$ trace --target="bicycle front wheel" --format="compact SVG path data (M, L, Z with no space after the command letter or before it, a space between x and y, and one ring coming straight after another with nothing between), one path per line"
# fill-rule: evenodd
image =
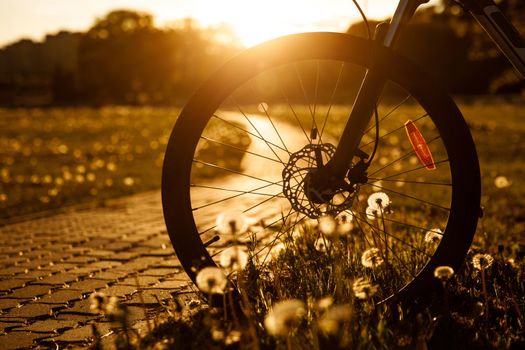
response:
M254 263L267 264L281 243L305 246L305 255L344 253L337 257L343 271L337 278L366 278L379 287L374 299L379 302L394 297L413 298L433 284L434 268L444 265L457 269L466 254L476 228L480 198L480 175L475 147L467 126L454 102L411 62L386 49L366 40L338 33L305 33L280 38L250 49L233 59L208 80L185 106L172 132L165 155L162 183L163 209L169 235L182 265L193 280L201 267L217 264L223 251L232 246L250 246ZM321 200L308 192L309 175L329 160L338 146L339 139L373 53L389 62L385 72L387 83L378 105L379 129L373 119L360 144L360 154L349 167L354 168L375 151L375 155L366 173L359 174L360 181L351 181L349 176L336 192ZM306 273L318 273L321 280L330 279L314 268ZM240 213L251 218L250 224L239 220ZM330 225L339 232L333 241ZM226 226L215 219L220 215L227 222Z

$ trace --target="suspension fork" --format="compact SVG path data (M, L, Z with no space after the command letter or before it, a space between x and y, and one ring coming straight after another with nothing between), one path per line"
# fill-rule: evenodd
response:
M386 82L385 73L386 62L384 62L384 58L372 51L371 54L371 64L365 75L355 100L352 111L349 117L342 134L336 152L325 167L329 177L333 179L343 179L349 169L351 163L353 158L358 152L358 146L372 117ZM401 0L391 21L388 25L380 25L376 30L374 41L386 47L392 47L396 41L401 29L412 17L419 6L429 1L427 0ZM374 44L371 49L374 50Z

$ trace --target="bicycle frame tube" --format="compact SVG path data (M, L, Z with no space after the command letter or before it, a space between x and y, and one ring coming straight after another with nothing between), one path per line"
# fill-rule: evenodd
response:
M472 15L497 45L503 53L514 66L523 79L525 77L525 41L520 35L515 28L495 4L492 0L458 0Z
M372 61L369 70L367 71L355 100L353 108L339 141L339 145L335 153L331 159L326 165L326 170L329 174L324 175L337 179L342 179L346 174L358 147L363 134L371 119L385 84L384 76L382 72L382 68L385 64L380 57L375 57L372 52ZM381 41L384 46L390 47L394 45L401 28L410 20L418 7L429 0L400 0L395 13L389 25L386 33L376 33L376 39Z

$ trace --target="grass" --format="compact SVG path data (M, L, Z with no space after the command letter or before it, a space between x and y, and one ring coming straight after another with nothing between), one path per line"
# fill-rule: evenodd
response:
M461 102L461 108L471 128L477 145L482 172L484 216L480 220L474 242L463 266L432 295L431 303L422 307L396 305L374 306L373 285L362 290L351 273L360 262L345 260L344 238L335 239L328 253L316 249L318 229L306 227L300 240L283 239L285 249L263 267L248 263L244 270L232 274L230 287L241 291L243 310L205 306L194 309L175 302L166 308L166 317L145 337L129 336L131 344L121 338L119 348L217 348L304 349L347 348L366 349L459 348L516 349L524 347L525 301L525 242L524 171L525 105L504 101ZM21 109L0 111L0 154L0 204L2 219L81 202L88 202L158 188L163 154L171 127L178 113L177 109L112 107L97 109ZM478 253L489 254L495 259L491 266L481 270L474 267L473 258ZM278 302L295 300L286 307L293 312L279 321ZM202 159L212 158L219 150L200 148ZM249 142L242 138L234 137L229 141L246 147ZM125 321L126 317L114 317L117 328ZM221 125L216 125L217 135L223 135ZM212 172L201 176L214 176ZM380 278L372 283L382 283Z
M164 153L172 127L180 111L176 108L152 108L104 107L98 108L0 109L0 220L59 208L75 204L101 202L108 199L159 188ZM216 139L230 142L242 148L249 144L249 139L240 137L234 133L224 133L219 126L211 126L210 136L217 134ZM215 146L200 151L205 158L210 157L217 151ZM231 164L238 161L233 157L229 157ZM213 176L213 172L208 172L205 176Z
M470 126L478 148L482 174L483 188L482 204L484 215L480 220L474 241L461 269L441 278L441 286L430 295L430 303L422 305L376 305L375 284L388 283L386 279L369 277L371 285L355 278L360 261L347 256L349 243L344 235L334 239L326 251L318 247L319 227L304 226L299 237L290 235L282 240L284 248L263 266L252 264L255 246L245 245L240 248L250 256L244 269L237 271L222 269L196 292L204 299L210 296L206 289L211 285L224 289L224 300L228 300L232 289L241 294L241 309L221 308L220 296L218 306L205 305L196 309L183 305L167 307L168 317L146 336L134 338L131 346L136 348L209 349L235 348L258 349L347 349L439 349L446 348L517 349L525 346L525 243L523 236L525 217L523 202L524 186L523 139L525 135L525 106L502 101L470 102L461 102L461 108ZM488 264L478 267L480 254L487 254L494 260ZM231 277L225 288L222 283L223 273ZM240 252L234 257L241 262Z

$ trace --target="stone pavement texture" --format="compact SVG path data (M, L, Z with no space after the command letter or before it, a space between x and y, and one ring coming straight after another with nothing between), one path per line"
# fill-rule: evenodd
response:
M88 345L93 335L93 324L97 323L97 332L102 335L110 334L112 327L107 319L91 310L89 297L94 291L117 297L128 306L129 322L142 321L161 312L165 303L175 295L190 292L188 279L175 256L164 225L159 191L110 201L103 207L78 209L50 216L7 225L0 228L0 349L35 348L63 348Z

